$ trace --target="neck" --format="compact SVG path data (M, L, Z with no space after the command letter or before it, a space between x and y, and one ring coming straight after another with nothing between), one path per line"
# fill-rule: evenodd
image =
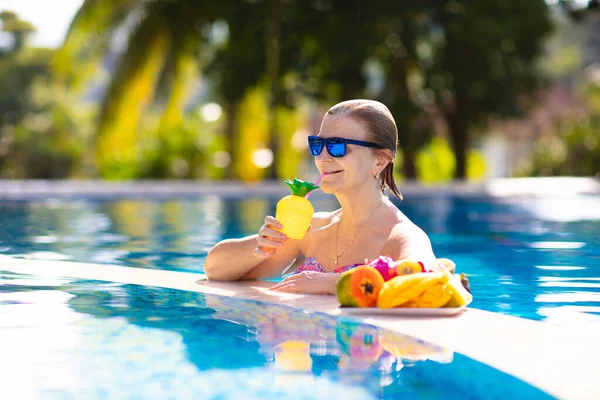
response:
M340 223L349 229L356 229L364 224L371 216L376 209L381 206L381 204L387 201L386 197L381 192L378 188L377 189L365 192L361 191L357 193L348 194L344 193L336 194L336 198L341 206L342 214Z

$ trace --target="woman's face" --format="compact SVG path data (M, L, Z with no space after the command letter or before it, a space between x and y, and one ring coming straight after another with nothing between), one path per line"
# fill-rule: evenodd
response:
M376 159L372 149L347 143L346 155L342 157L332 157L324 146L320 155L315 156L315 165L321 173L325 173L320 185L323 192L329 193L359 189L369 180L374 181L373 175L376 164ZM368 141L366 130L360 122L343 115L327 115L324 119L318 136L324 138L336 137L341 138Z

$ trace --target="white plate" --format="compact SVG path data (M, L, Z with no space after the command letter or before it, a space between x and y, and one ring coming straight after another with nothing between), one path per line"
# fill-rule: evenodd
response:
M376 315L412 316L450 316L458 314L467 308L465 305L461 307L445 308L404 308L400 307L396 308L358 307L340 307L341 312L345 314Z

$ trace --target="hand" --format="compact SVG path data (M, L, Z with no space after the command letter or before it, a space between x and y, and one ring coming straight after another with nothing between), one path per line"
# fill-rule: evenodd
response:
M309 271L304 271L290 276L270 288L270 290L293 293L320 294L335 294L335 286L340 274Z
M446 258L438 258L437 261L438 265L440 269L444 269L451 273L454 273L456 268L456 264L451 260Z
M278 220L271 216L265 216L264 225L258 230L257 246L254 250L254 254L260 257L267 258L275 254L278 248L282 246L288 239L286 235L278 231L282 229L282 225Z

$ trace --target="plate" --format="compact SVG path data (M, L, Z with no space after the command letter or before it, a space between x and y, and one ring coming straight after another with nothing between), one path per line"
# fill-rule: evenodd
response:
M388 308L366 307L340 307L340 311L345 314L376 315L410 316L452 316L458 314L467 308L465 305L461 307L443 308Z

